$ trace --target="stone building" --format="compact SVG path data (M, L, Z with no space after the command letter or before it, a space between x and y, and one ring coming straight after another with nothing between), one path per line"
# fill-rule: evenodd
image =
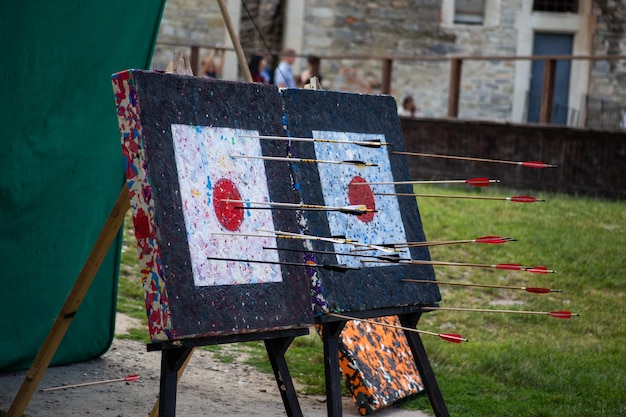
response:
M445 56L484 57L551 55L626 56L626 3L618 0L383 0L375 1L327 0L227 0L229 11L245 51L279 51L285 47L293 48L302 56L313 54L322 57L323 89L380 94L384 58L393 58L390 93L399 101L406 95L412 95L419 109L418 115L426 117L446 117L448 109L448 89L450 81L450 62ZM458 118L481 119L517 122L537 122L543 75L543 59L464 59L462 67L461 91ZM569 61L558 60L553 112L553 123L604 128L623 128L622 114L626 113L626 59L600 60L576 59ZM164 44L212 46L218 44L231 45L217 1L170 0L166 3L153 64L154 69L164 69L173 50L182 48ZM228 51L223 78L239 79L235 53ZM294 66L294 72L301 72L307 62L300 57ZM206 55L210 50L202 49L201 54Z

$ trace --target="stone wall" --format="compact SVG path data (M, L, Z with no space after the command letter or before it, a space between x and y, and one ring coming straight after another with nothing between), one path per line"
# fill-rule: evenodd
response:
M225 27L218 3L214 1L190 0L168 0L165 5L162 19L157 39L157 44L152 62L152 70L163 70L171 60L175 51L183 51L188 54L188 48L164 45L158 43L174 43L182 45L196 44L213 45L224 43L225 35ZM201 57L208 55L211 51L203 48L200 52Z
M624 99L626 95L626 61L594 61L591 67L591 76L587 103L586 126L602 128L622 129L626 128L626 103ZM593 39L593 49L596 55L626 55L626 3L621 1L605 0L596 0L594 7L594 13L597 17L597 23L595 35Z
M383 62L379 59L341 59L345 56L380 57L451 55L518 55L519 27L530 23L519 20L523 10L528 13L530 0L488 0L490 18L483 26L441 24L442 0L296 0L305 2L301 46L297 51L301 55L314 54L333 58L322 60L321 69L324 89L365 93L380 93ZM459 118L467 119L512 120L513 100L519 101L520 92L515 96L516 62L510 61L465 60L463 66ZM393 63L391 94L400 102L405 95L413 95L419 110L418 115L425 117L443 117L447 116L450 65L449 61L419 61L411 59L395 59ZM226 33L217 2L206 0L167 0L157 42L196 43L210 45L224 42ZM614 0L594 0L593 14L597 22L592 42L592 54L626 54L626 2ZM246 4L272 51L279 51L286 41L284 33L286 6L290 0L247 0ZM626 92L626 61L597 61L592 64L590 72L589 95L623 103ZM265 49L243 7L241 13L241 42L245 49ZM153 69L163 69L177 48L159 45L154 56ZM297 73L304 69L305 60L300 59L293 71ZM201 57L210 51L202 50Z
M596 33L593 39L593 49L596 55L626 55L626 2L611 0L596 0L594 10L597 17ZM609 100L621 101L626 95L626 61L594 61L591 72L592 76L589 93L590 96L603 97Z
M356 0L318 0L307 2L305 23L303 52L336 57L351 56L436 55L454 52L454 38L441 31L439 24L440 0L401 1L395 0L368 2ZM358 60L334 59L322 61L323 87L329 89L367 93L379 93L382 71L382 60ZM399 99L404 95L427 90L433 94L420 96L420 99L428 97L433 108L442 108L441 91L447 90L447 77L441 77L432 72L416 68L415 61L395 61L392 74L392 95ZM409 83L419 87L413 88Z

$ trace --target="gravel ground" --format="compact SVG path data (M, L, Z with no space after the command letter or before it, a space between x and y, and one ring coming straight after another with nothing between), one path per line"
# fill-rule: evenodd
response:
M160 356L159 352L147 352L145 345L139 342L115 338L109 351L97 359L48 369L40 384L39 389L64 385L119 378L123 378L131 374L138 374L141 380L134 382L119 382L44 392L35 392L26 411L26 417L73 416L108 417L121 417L148 416L158 396L159 388ZM258 416L265 417L286 416L277 385L272 375L261 373L237 360L233 363L223 363L216 360L211 352L196 350L178 386L177 397L177 415L182 417L227 416ZM24 380L26 371L0 373L0 410L7 410ZM322 417L327 415L325 396L298 395L304 417ZM426 417L424 413L390 407L376 412L373 416L388 417ZM343 398L343 416L359 416L351 398ZM131 319L119 314L116 333L122 333L133 324Z

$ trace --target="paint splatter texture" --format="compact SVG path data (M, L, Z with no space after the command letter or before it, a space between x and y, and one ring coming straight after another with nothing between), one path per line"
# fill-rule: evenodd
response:
M404 149L404 143L394 100L390 97L297 89L281 90L285 113L285 124L289 137L318 139L314 141L292 141L290 150L294 157L339 162L310 164L294 163L293 176L299 187L302 202L337 207L360 204L377 211L357 215L336 211L303 213L303 231L307 234L324 237L342 237L360 244L377 245L426 240L415 198L404 198L377 195L381 193L411 192L411 185L365 184L372 182L390 182L407 180L409 176L407 159L390 151ZM427 265L400 265L376 261L364 263L362 258L354 256L355 247L349 244L315 241L311 243L312 250L325 252L316 254L316 260L323 264L344 264L356 269L343 272L318 269L312 279L313 302L316 313L362 311L416 305L436 304L441 298L437 286L409 287L402 284L402 278L411 277L434 280L434 269ZM410 248L397 253L404 258L431 259L427 248ZM385 254L377 250L364 250L360 246L358 253L371 256ZM379 141L383 146L359 146L363 141L372 144Z
M374 148L355 146L341 146L328 142L315 142L315 151L317 158L323 160L356 161L375 163L377 166L367 166L318 164L319 177L325 205L342 207L352 204L364 204L369 208L374 208L378 211L357 216L336 212L326 212L331 235L336 236L344 235L348 238L366 244L376 244L407 240L397 198L391 198L382 196L375 200L371 187L376 187L377 192L394 193L394 185L367 185L368 182L392 182L393 177L386 147ZM366 142L378 139L385 143L384 136L346 132L313 131L313 137L335 140L345 140L357 142ZM339 255L336 262L354 267L362 266L360 257ZM334 244L334 252L349 253L353 248L349 245ZM399 254L404 257L410 257L407 249ZM381 263L369 264L384 267L393 264Z
M276 239L245 236L239 234L259 234L256 229L275 230L271 211L246 209L246 203L229 202L223 200L267 201L269 193L264 163L259 159L239 160L230 156L244 154L261 155L261 147L258 139L249 138L239 139L239 135L258 135L258 131L247 131L225 128L172 125L172 132L181 197L195 286L249 284L268 282L278 282L282 281L280 265L270 264L208 260L207 258L231 258L245 260L279 262L278 251L263 250L263 247L277 247ZM217 235L213 232L227 233Z
M299 240L279 241L273 237L258 238L241 234L257 234L259 228L295 232L299 230L294 210L253 210L247 201L273 201L298 202L299 198L293 189L288 164L283 162L267 164L260 160L244 160L231 157L232 153L265 156L286 156L286 144L263 143L258 139L240 137L244 135L282 135L282 104L276 86L209 80L193 77L132 70L113 75L113 83L135 229L137 239L150 336L153 341L226 335L306 327L312 323L309 277L303 267L249 262L286 261L284 251L263 249L269 247L297 250L303 247ZM301 253L295 261L304 262ZM229 200L243 200L239 204Z
M365 415L392 404L398 400L407 396L421 392L424 388L404 333L398 329L387 327L383 327L355 320L347 323L341 334L339 362L346 385L356 404L357 409L361 415ZM396 316L389 316L375 320L387 325L400 326L400 322Z

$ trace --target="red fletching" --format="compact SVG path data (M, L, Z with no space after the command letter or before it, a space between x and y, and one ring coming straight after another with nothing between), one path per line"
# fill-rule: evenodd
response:
M460 344L464 340L460 334L438 334L439 337L449 342Z
M531 273L542 274L553 273L554 271L548 269L547 267L543 266L534 266L536 267L531 267L524 269L528 272Z
M490 185L490 181L488 178L484 178L480 177L482 178L475 178L467 179L465 182L470 185L475 186L481 187L485 187Z
M553 311L548 313L551 317L562 319L569 319L571 318L573 314L569 311L565 310L561 310L557 311Z
M507 242L509 239L499 236L485 236L474 239L476 240L474 241L478 243L493 244L501 244Z
M523 267L519 264L498 264L494 267L498 269L513 270L521 270L522 268Z
M136 374L131 374L124 378L125 381L131 382L138 381L140 378L140 376Z
M509 198L509 200L513 202L528 203L532 203L537 201L537 199L535 197L531 196L514 196Z
M536 161L525 161L521 163L522 166L532 168L545 168L554 167L554 165L548 164L542 162Z
M530 287L526 287L524 288L526 292L540 294L550 293L552 290L548 288Z

